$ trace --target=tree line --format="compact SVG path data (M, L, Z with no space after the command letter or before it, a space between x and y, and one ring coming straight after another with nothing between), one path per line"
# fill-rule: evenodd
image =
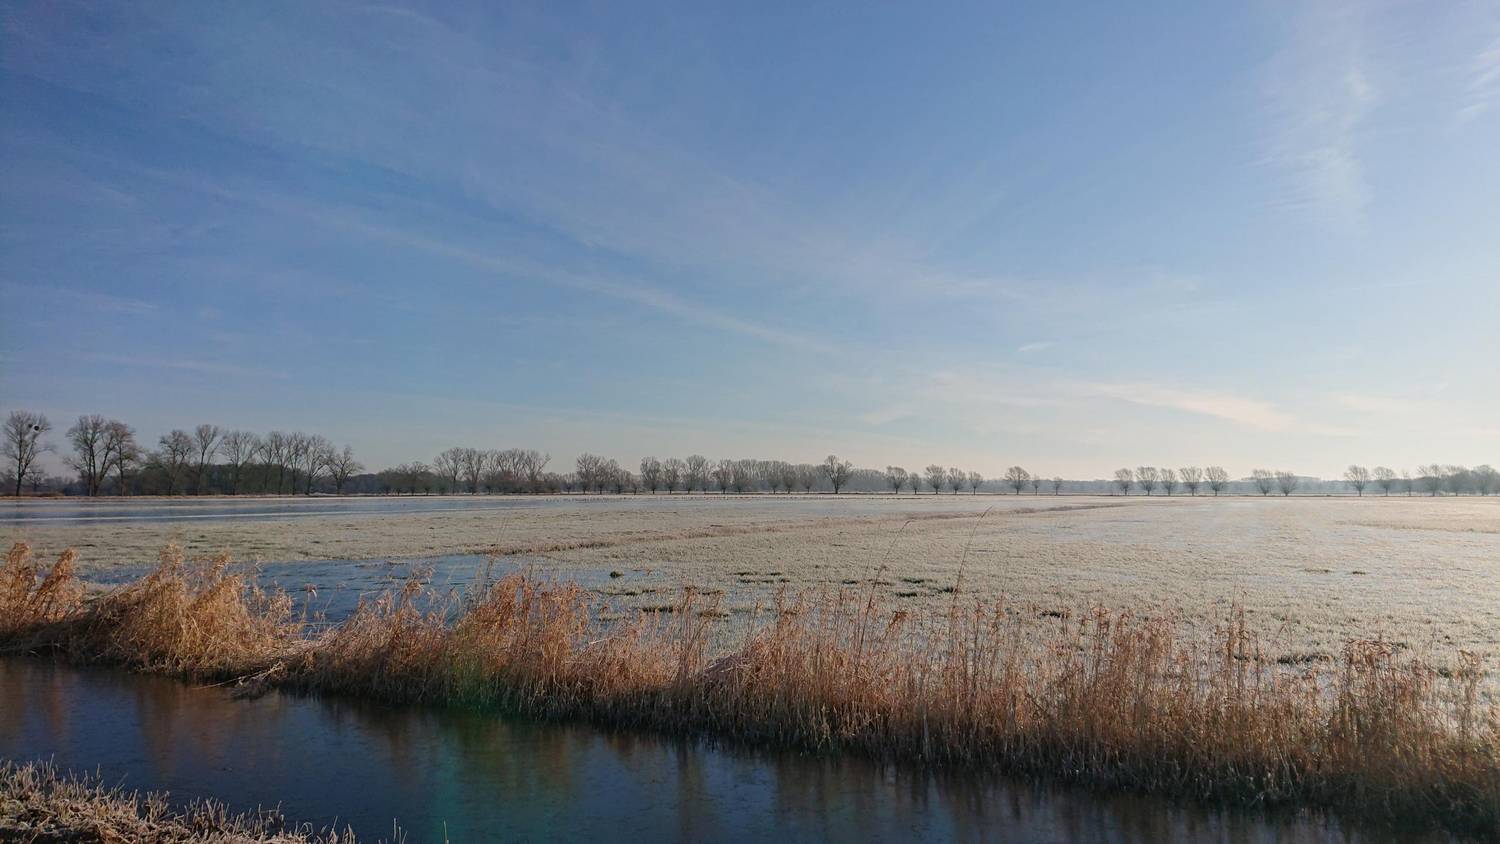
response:
M1344 480L1362 497L1366 488L1377 487L1386 497L1394 491L1409 496L1419 490L1433 496L1446 492L1455 495L1470 494L1487 495L1500 491L1500 471L1486 464L1471 468L1458 465L1444 465L1435 463L1418 467L1415 476L1409 471L1397 472L1387 467L1378 466L1371 470L1361 465L1350 465L1344 474Z
M364 469L347 445L340 448L321 435L273 430L265 435L203 423L190 430L174 429L158 438L155 449L141 444L133 427L121 421L98 415L83 415L65 432L67 449L62 460L76 474L78 491L85 495L270 494L311 494L316 491L343 492L350 479ZM20 411L9 414L4 427L0 455L7 459L6 486L18 496L27 485L34 489L43 484L39 456L57 449L43 437L53 429L49 420L41 414Z
M551 456L535 449L452 447L437 455L430 464L418 461L367 474L349 446L337 447L322 435L279 431L262 434L204 424L163 434L152 448L143 447L129 424L97 415L82 415L65 433L64 462L77 478L43 478L40 455L59 450L46 438L53 426L42 414L16 410L7 417L0 446L0 485L14 495L44 487L87 495L387 493L706 493L888 491L976 494L981 491L1060 495L1064 491L1156 495L1243 492L1289 496L1300 489L1329 491L1328 483L1283 470L1254 469L1247 478L1234 481L1222 466L1169 468L1146 466L1117 469L1111 481L1069 481L1011 465L1000 479L989 481L977 472L933 463L918 471L890 465L883 470L858 468L832 454L819 464L757 459L710 459L697 453L684 458L643 457L636 471L610 458L587 452L578 456L571 472L548 471ZM1412 472L1350 465L1339 482L1362 497L1367 489L1389 494L1491 494L1500 491L1500 473L1487 464L1473 467L1431 464Z

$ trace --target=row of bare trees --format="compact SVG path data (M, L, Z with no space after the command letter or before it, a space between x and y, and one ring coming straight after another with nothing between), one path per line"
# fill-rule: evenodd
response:
M585 492L780 492L888 488L899 494L903 489L978 493L987 481L977 472L932 464L917 472L890 465L883 472L858 469L832 454L820 464L797 464L775 460L725 459L714 461L696 453L685 458L643 458L636 474L614 460L587 452L577 457L575 473L548 473L549 455L532 449L490 450L456 446L439 454L431 465L409 462L360 479L358 491L499 493L580 491ZM63 461L77 476L75 489L83 494L309 493L322 488L341 494L363 469L348 446L337 448L321 435L278 431L263 435L204 423L191 430L175 429L158 438L155 449L143 447L129 424L98 415L84 415L67 430ZM1236 483L1221 466L1170 468L1145 466L1116 470L1113 485L1120 494L1175 494L1180 488L1193 496L1204 490L1220 495L1233 483L1260 493L1289 496L1308 481L1290 471L1257 469ZM1500 473L1491 467L1429 464L1413 472L1350 465L1342 481L1360 495L1372 487L1384 493L1470 494L1487 495L1500 491ZM53 426L43 414L17 410L7 416L0 441L6 491L19 495L28 484L34 489L42 482L41 455L58 450L46 438ZM1003 490L1060 493L1065 481L1011 465L999 481ZM1328 488L1314 479L1309 482L1314 490Z
M1129 495L1133 488L1138 488L1146 495L1152 495L1159 487L1169 497L1180 488L1195 496L1205 487L1216 496L1225 491L1230 483L1229 473L1222 467L1212 466L1206 468L1191 466L1178 469L1142 466L1135 469L1121 468L1114 472L1114 485L1122 495ZM1293 482L1296 478L1289 475Z
M1432 496L1444 493L1459 495L1469 493L1481 495L1489 495L1500 490L1500 471L1486 464L1472 468L1456 465L1434 464L1418 466L1415 476L1409 471L1404 470L1399 473L1385 466L1377 466L1373 471L1361 465L1350 465L1344 474L1344 481L1362 497L1367 487L1376 486L1387 496L1393 491L1411 496L1418 489Z
M436 457L431 470L451 489L476 494L480 492L539 492L545 489L546 466L550 461L550 455L531 449L487 450L469 447L455 447L446 450Z
M348 445L339 449L322 435L276 431L264 435L202 423L192 430L174 429L158 438L155 450L138 443L135 429L124 422L99 415L83 415L65 433L67 448L62 461L77 474L79 489L84 495L127 494L296 493L310 494L322 482L341 492L351 477L363 469ZM42 438L53 429L45 415L20 411L11 413L5 423L3 456L9 458L15 493L19 495L23 485L39 481L39 455L57 448Z
M909 486L914 494L919 493L925 488L937 494L946 489L956 494L967 488L974 495L985 482L984 476L977 472L963 470L957 467L944 467L939 464L931 464L920 471L910 471L898 466L888 466L884 472L886 481L893 491L898 493L905 487Z
M563 478L564 490L629 492L646 491L654 494L661 490L667 493L717 490L721 493L767 490L772 493L801 491L806 492L827 486L836 494L848 486L857 471L849 461L830 455L820 464L793 464L787 461L746 459L724 459L713 461L699 454L665 460L652 456L641 459L639 475L622 467L614 460L585 452L576 459L576 473Z

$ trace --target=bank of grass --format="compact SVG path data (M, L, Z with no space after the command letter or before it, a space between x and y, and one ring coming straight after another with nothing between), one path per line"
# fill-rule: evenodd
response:
M913 763L992 769L1100 787L1130 789L1243 806L1305 805L1482 835L1500 833L1500 713L1478 699L1479 660L1463 652L1441 671L1383 641L1351 641L1338 660L1288 668L1263 653L1241 614L1210 631L1189 636L1172 621L1093 608L1056 617L971 600L956 590L946 610L922 616L887 607L871 590L780 596L729 649L711 647L718 599L685 589L673 613L638 613L618 621L581 587L514 574L472 592L460 604L436 598L415 580L359 607L344 623L311 631L285 594L264 592L222 560L191 566L170 548L153 574L108 595L85 601L69 573L69 553L43 577L24 545L14 547L0 574L0 649L57 652L74 661L112 663L204 680L237 679L244 690L281 687L410 702L489 707L542 718L581 720L804 750L850 752Z
M175 844L181 842L224 844L356 844L352 831L316 831L308 827L291 825L275 810L236 814L214 801L195 801L181 808L173 808L165 793L142 794L104 786L97 778L64 775L49 763L18 764L0 761L0 840L48 844L55 842L99 842L103 844Z

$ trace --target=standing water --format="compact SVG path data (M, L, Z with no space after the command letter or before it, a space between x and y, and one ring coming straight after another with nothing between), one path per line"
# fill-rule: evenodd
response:
M112 670L80 670L37 660L0 659L0 757L20 761L52 759L60 768L98 773L106 784L171 792L175 800L215 796L238 810L279 805L287 818L320 826L350 824L366 841L388 835L397 821L411 842L566 838L668 841L906 841L910 840L1291 842L1388 840L1395 836L1341 829L1334 820L1305 814L1279 816L1206 810L1143 797L1035 787L984 775L947 776L853 760L730 750L630 733L526 722L491 714L389 706L360 701L310 698L275 692L253 700L235 700L227 690Z

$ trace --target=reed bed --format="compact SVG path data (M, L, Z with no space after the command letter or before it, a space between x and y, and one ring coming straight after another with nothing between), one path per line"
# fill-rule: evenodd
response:
M237 679L246 692L275 687L413 702L492 708L541 718L569 719L816 752L847 752L909 763L996 770L1100 787L1144 791L1243 806L1313 806L1485 836L1500 834L1500 713L1479 698L1480 660L1463 652L1441 669L1383 641L1351 641L1336 662L1290 668L1265 655L1242 614L1233 613L1211 631L1187 632L1174 620L1095 608L1055 615L954 594L945 611L918 615L887 606L873 590L781 594L732 643L717 643L717 597L686 588L672 611L618 616L579 586L513 574L456 598L431 594L418 579L362 604L345 622L316 632L293 614L289 597L262 591L221 560L192 567L169 549L158 570L135 584L91 600L38 599L43 590L64 595L67 556L44 578L17 545L0 573L3 650L54 651L76 661L103 661L201 679Z
M27 842L84 842L152 844L191 842L198 844L356 844L352 831L317 830L288 823L275 809L237 815L216 801L196 801L174 810L166 793L142 794L104 786L97 778L65 776L49 763L17 764L0 762L0 840Z

